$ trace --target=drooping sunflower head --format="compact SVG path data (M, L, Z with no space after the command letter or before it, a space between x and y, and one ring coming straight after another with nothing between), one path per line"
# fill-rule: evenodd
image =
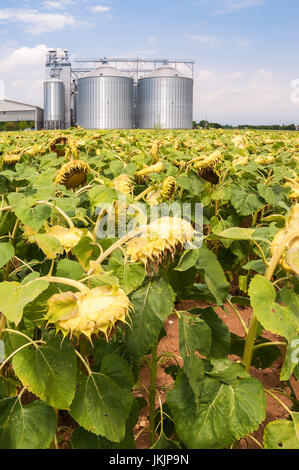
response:
M285 251L281 259L280 258L280 263L286 271L293 272L299 276L299 205L297 202L292 208L289 216L286 222L285 227L278 232L275 236L272 243L271 248L271 252L273 256L277 250L286 239L286 237L291 238L287 242L285 246ZM294 235L292 238L292 234Z
M161 198L166 201L167 200L172 200L174 197L176 193L177 189L177 184L175 178L171 176L169 176L163 181L161 189Z
M261 155L256 158L255 159L254 161L258 164L262 166L266 166L275 162L275 157L270 155Z
M193 167L199 174L202 178L208 181L213 184L218 184L219 180L219 174L215 168L220 161L222 160L223 156L221 150L215 150L212 154L208 156L204 155L197 160L194 164Z
M90 339L92 334L104 333L107 338L117 321L126 322L126 319L129 314L130 304L129 299L123 290L117 286L102 286L91 289L86 289L86 291L77 293L68 292L61 294L54 294L48 301L48 311L46 317L48 323L52 323L56 325L57 330L61 330L65 336L69 334L78 337L83 334Z
M74 160L68 162L61 167L56 176L55 183L63 185L68 189L75 189L85 184L87 180L87 175L91 170L88 164L81 160Z
M49 148L51 152L54 152L60 157L65 155L65 147L68 141L68 137L63 135L61 135L54 138L50 141Z
M113 180L112 184L115 189L119 192L132 196L133 194L133 184L131 176L126 174L121 174Z
M146 179L150 174L155 173L160 173L163 171L164 167L164 166L163 162L159 162L155 164L154 164L136 172L135 173L135 177L140 180L142 181Z
M21 161L21 155L13 154L4 154L2 158L3 162L7 165L13 165Z
M186 243L193 241L195 236L195 231L190 223L183 219L175 217L163 217L145 226L141 230L141 235L137 238L132 239L127 243L126 254L134 262L141 262L146 265L151 261L160 261L165 253L170 252L173 254L177 248L181 247Z

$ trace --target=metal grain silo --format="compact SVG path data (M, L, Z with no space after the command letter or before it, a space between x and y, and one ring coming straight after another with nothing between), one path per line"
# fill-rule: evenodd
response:
M137 127L143 129L152 129L156 127L160 127L166 129L191 129L193 116L193 80L184 76L175 69L168 66L164 66L157 69L153 72L147 75L139 81L137 121Z
M65 88L64 83L60 80L56 78L52 78L44 82L44 128L48 130L53 129L65 129Z
M73 116L74 124L76 127L78 120L78 94L76 91L73 96Z
M113 67L107 65L103 65L78 80L78 106L77 111L78 125L87 129L132 129L134 117L133 110L133 79Z

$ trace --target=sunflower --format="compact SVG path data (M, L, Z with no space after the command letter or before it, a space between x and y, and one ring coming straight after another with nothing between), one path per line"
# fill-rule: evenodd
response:
M76 293L70 292L53 295L48 301L48 311L46 317L49 323L54 323L57 329L62 331L64 335L70 334L79 337L82 333L90 339L92 334L104 333L106 338L118 321L125 322L128 315L129 315L130 303L129 299L123 290L118 286L102 286Z
M202 178L208 181L213 184L219 184L219 173L215 169L216 165L222 160L223 156L220 150L215 150L212 154L208 156L204 155L202 156L194 163L193 167L199 174Z
M113 180L112 184L113 186L118 192L132 196L133 194L133 184L132 179L130 175L124 174L122 174Z
M136 172L135 173L135 177L136 177L141 180L143 180L147 178L150 174L155 173L160 173L163 171L164 167L164 166L163 162L159 162L155 164L154 164Z
M68 162L62 166L56 176L55 183L63 185L68 189L75 189L86 183L88 174L91 170L87 163L80 160L74 160Z
M141 236L133 239L128 242L126 246L126 254L134 262L142 262L145 266L150 261L160 261L163 256L166 252L174 253L176 249L193 240L195 236L195 232L191 224L183 219L175 217L163 217L141 228Z
M161 198L166 201L167 200L172 200L174 197L176 193L177 189L177 184L175 178L171 176L169 176L163 181L161 189Z
M54 152L60 157L65 155L65 148L61 148L61 147L66 145L68 141L68 137L66 136L61 135L57 137L56 137L50 141L49 148L51 152ZM60 147L56 147L59 145Z
M21 157L20 155L12 154L4 154L3 157L3 162L8 165L13 165L21 161Z

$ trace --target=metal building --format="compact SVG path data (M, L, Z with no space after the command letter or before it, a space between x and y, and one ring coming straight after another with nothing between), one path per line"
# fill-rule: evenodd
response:
M44 115L44 127L46 130L59 129L65 129L65 87L63 82L57 78L52 78L44 83L44 104L45 108Z
M65 94L64 95L64 104L65 110L64 112L65 128L69 128L71 125L71 85L72 69L68 51L67 50L61 51L53 49L49 51L46 62L46 81L47 81L53 78L57 78L63 82ZM45 109L46 112L46 106Z
M177 70L168 66L158 68L153 72L140 79L139 83L137 113L137 127L143 129L151 129L158 127L165 129L192 129L193 109L193 80L184 76Z
M5 100L0 100L0 122L8 122L31 121L35 121L35 130L41 129L43 125L43 110L36 106L26 104L4 99Z
M77 119L78 125L87 129L132 129L134 120L133 105L133 80L131 77L111 66L103 64L103 65L86 74L78 80L78 94Z

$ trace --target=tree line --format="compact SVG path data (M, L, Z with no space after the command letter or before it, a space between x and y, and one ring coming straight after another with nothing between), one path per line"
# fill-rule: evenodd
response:
M199 129L197 128L208 129L238 129L242 130L243 129L266 130L278 130L293 131L297 130L296 124L284 125L240 125L236 126L228 125L222 125L218 123L215 123L204 120L203 120L199 122L193 121L193 129Z

